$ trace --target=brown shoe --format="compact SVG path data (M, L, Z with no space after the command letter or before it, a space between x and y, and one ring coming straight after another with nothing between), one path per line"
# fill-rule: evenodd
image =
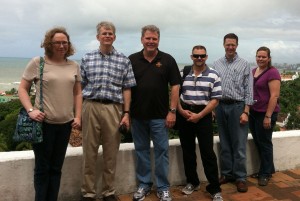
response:
M221 176L219 180L219 184L225 184L229 182L232 182L236 181L232 178L227 177L223 175L224 176Z
M82 196L81 201L96 201L96 198L87 197L83 197Z
M236 182L237 191L240 192L247 192L248 190L247 182L246 181L242 181L240 180Z
M120 201L118 197L114 195L111 195L103 197L103 201Z

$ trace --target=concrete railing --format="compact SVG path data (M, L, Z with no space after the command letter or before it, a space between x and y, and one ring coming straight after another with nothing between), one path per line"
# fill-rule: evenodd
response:
M33 174L34 164L34 156L32 151L22 151L18 152L0 152L0 201L30 201L34 200ZM289 169L300 168L300 159L299 155L300 149L300 130L292 130L294 131L275 132L273 136L274 152L274 158L276 170L280 171ZM73 148L69 146L63 168L59 198L60 201L76 201L80 200L80 195L82 160L82 147ZM130 193L134 191L137 185L135 177L135 160L134 147L132 143L121 144L118 156L116 178L116 186L117 194L121 194ZM185 184L185 179L182 160L182 154L179 140L170 140L170 147L169 151L170 161L169 159L170 167L169 179L171 185L181 185ZM247 170L250 175L258 170L258 158L252 137L249 133L247 148ZM200 180L206 180L203 170L200 158L198 156L198 169ZM99 149L98 166L99 174L102 170L102 148ZM214 148L219 159L219 137L214 137ZM98 175L98 194L101 195L101 179ZM197 154L199 155L199 150L197 147Z

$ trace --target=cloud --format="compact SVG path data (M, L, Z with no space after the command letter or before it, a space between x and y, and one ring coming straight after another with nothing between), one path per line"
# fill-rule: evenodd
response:
M296 55L300 55L300 42L294 43L293 41L293 43L281 41L270 41L270 42L263 44L266 46L270 48L271 50L272 58L276 58L277 62L284 61L285 61L284 63L288 63L290 62L286 62L288 60L292 60L296 58L292 58ZM299 63L300 63L300 61L296 62Z
M283 51L290 53L284 58L280 57L280 61L289 63L298 62L298 56L293 54L299 53L300 29L300 14L299 10L300 4L299 0L254 0L250 1L232 0L189 0L185 1L179 0L168 1L164 0L154 0L150 1L140 0L112 0L108 1L100 0L66 0L62 1L54 0L2 0L0 11L0 24L1 28L0 37L0 56L14 56L31 57L44 52L38 47L46 31L54 26L65 26L70 34L77 51L75 57L80 58L86 52L98 47L98 43L95 39L97 23L103 20L113 21L117 28L117 39L114 45L117 49L128 55L141 49L140 36L141 27L148 24L156 24L161 30L160 49L173 55L178 62L189 62L189 56L192 46L196 44L202 44L206 46L209 52L209 62L225 54L222 44L223 36L230 32L236 33L240 39L240 44L238 50L241 56L253 61L253 51L264 44L268 44L273 53ZM283 42L280 46L279 40ZM270 42L275 42L277 46Z

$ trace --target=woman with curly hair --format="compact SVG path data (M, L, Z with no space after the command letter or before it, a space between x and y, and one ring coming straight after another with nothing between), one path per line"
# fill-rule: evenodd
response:
M57 201L61 177L61 172L66 152L71 131L71 128L81 128L81 108L82 104L81 81L79 66L76 62L68 59L69 56L74 54L75 51L71 42L69 35L64 27L57 27L46 32L44 40L40 46L45 49L44 62L44 66L42 83L43 99L43 107L44 111L40 111L40 75L40 57L34 57L27 65L23 74L19 89L19 97L21 102L31 118L36 121L43 122L43 142L32 144L35 157L34 182L35 194L35 201ZM28 93L33 82L35 83L36 96L34 104L31 103Z

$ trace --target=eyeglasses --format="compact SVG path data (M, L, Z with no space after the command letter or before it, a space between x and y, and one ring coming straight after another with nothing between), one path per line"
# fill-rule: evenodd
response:
M193 54L193 56L192 54L193 58L199 59L199 57L203 59L204 58L208 55L204 54Z
M53 45L60 46L62 45L65 46L69 45L69 42L65 41L55 41L50 43Z

